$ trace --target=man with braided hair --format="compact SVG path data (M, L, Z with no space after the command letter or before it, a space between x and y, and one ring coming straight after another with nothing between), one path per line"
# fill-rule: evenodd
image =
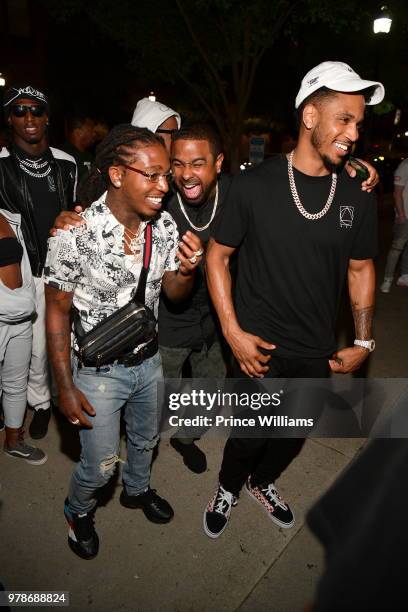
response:
M149 487L151 456L158 439L159 416L157 397L157 383L163 377L157 338L140 345L111 363L104 363L99 367L78 357L78 340L73 340L73 375L71 371L70 311L73 304L86 333L130 301L141 275L144 244L149 235L147 225L151 227L151 256L145 291L145 303L156 315L161 288L170 300L184 300L193 286L195 270L202 257L201 241L188 230L180 240L175 222L167 212L161 211L162 199L168 190L169 160L162 138L147 130L124 124L113 129L97 148L96 165L81 190L80 201L89 206L83 214L87 224L66 231L58 230L57 236L50 239L45 271L49 352L59 391L60 410L72 424L80 427L81 459L74 472L65 506L65 514L70 526L68 540L71 549L82 558L90 559L97 555L99 543L93 524L97 490L109 480L119 459L120 429L120 414L123 407L127 433L127 459L123 471L124 489L119 500L126 508L141 508L150 521L166 524L173 516L172 507Z
M138 102L131 123L140 127L146 127L160 135L164 132L166 147L173 139L171 151L174 193L169 194L165 207L175 220L179 233L189 230L197 234L205 245L209 241L211 228L215 225L230 183L229 177L221 174L223 158L222 145L218 134L211 126L204 124L192 124L176 130L180 123L180 115L161 103L143 99ZM186 301L175 304L162 294L159 307L159 346L165 378L181 378L184 367L189 364L193 378L213 378L225 376L226 368L215 314L212 309L205 282L204 261L196 272L194 286ZM170 438L170 444L181 456L186 467L195 473L205 472L207 468L206 456L191 436L191 431L180 429ZM59 230L65 228L85 222L73 212L63 211L54 223ZM76 207L79 213L83 208ZM195 430L196 435L203 433Z

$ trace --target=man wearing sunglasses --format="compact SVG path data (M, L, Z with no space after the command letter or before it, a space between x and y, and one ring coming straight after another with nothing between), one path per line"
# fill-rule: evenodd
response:
M167 151L170 154L172 135L181 127L181 120L180 116L176 111L157 101L150 100L149 98L144 98L138 101L132 116L131 124L137 127L144 127L148 129L162 137L165 143Z
M51 401L45 331L45 304L42 271L46 255L48 234L56 215L73 205L75 194L77 170L74 158L60 150L48 146L47 131L49 112L48 100L44 93L29 85L11 87L6 91L3 104L6 119L10 132L10 146L2 148L0 152L0 207L21 215L21 226L36 286L36 316L33 322L33 342L29 376L27 400L35 412L29 428L31 438L40 439L46 435L51 414Z

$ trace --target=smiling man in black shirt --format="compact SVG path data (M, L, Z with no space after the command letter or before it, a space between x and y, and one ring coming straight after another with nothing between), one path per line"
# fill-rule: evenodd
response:
M204 124L195 124L181 128L172 136L171 160L174 188L174 194L168 202L167 209L174 218L181 233L189 230L198 235L202 242L206 247L212 230L217 222L230 185L230 176L221 175L223 157L221 141L217 133L211 126ZM196 378L223 378L227 370L222 351L220 333L217 319L208 294L203 261L197 269L194 287L187 300L179 304L172 304L163 295L159 307L159 342L163 363L163 370L166 378L181 378L184 367L189 361L192 376ZM203 452L185 432L179 431L170 440L171 445L183 456L184 464L192 471L199 474L207 469L206 457Z
M324 62L309 72L304 78L296 100L300 126L298 145L288 156L279 156L236 178L231 187L226 205L207 252L208 287L226 339L235 357L235 377L316 378L329 376L330 371L345 373L357 370L375 345L371 335L374 299L375 273L372 259L376 254L376 209L373 196L362 191L360 182L350 178L343 167L359 134L366 104L377 104L383 99L384 89L381 84L363 80L346 64L339 62ZM217 538L227 526L231 511L244 484L249 495L263 507L271 520L281 527L288 528L294 524L294 516L289 506L279 495L274 482L300 451L305 440L293 438L248 439L230 438L226 445L217 489L204 514L204 530L210 538ZM341 291L347 276L355 327L356 338L354 346L337 350L334 329ZM235 305L232 300L228 262L233 252L239 248Z

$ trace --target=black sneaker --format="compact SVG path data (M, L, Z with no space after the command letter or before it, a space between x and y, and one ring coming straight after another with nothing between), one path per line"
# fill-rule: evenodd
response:
M264 483L257 486L252 486L249 477L246 486L246 490L249 495L263 507L268 514L269 518L279 526L283 528L290 528L294 525L295 521L294 515L289 506L281 497L277 491L274 483Z
M48 458L46 454L40 449L29 445L25 443L23 438L20 438L15 446L11 447L4 446L4 453L12 457L16 458L20 458L33 465L41 465L45 463Z
M33 417L29 427L29 434L32 439L42 439L47 434L49 421L51 416L51 408L49 408L44 410L43 409L35 410L34 411Z
M141 494L132 496L126 493L125 489L122 490L120 497L120 502L123 507L134 509L142 509L147 519L155 523L167 523L174 517L174 511L168 502L156 494L156 490L149 488L147 491Z
M214 496L208 505L204 513L203 520L203 525L205 533L211 538L215 539L221 535L227 526L230 518L232 507L237 505L237 498L231 493L223 488L221 484L219 484Z
M72 551L80 557L89 560L97 556L99 548L99 539L94 527L94 510L90 512L81 514L82 513L74 514L68 510L68 499L65 499L64 514L69 526L68 543Z
M194 442L187 444L182 443L178 438L171 437L170 440L170 444L183 458L184 463L188 469L197 474L205 472L207 468L207 463L205 454Z

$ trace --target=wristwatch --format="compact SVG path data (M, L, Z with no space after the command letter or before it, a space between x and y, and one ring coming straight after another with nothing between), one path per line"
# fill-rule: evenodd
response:
M354 341L354 345L359 346L366 349L370 352L373 352L375 348L375 340L373 339L367 340L363 340L355 339Z

